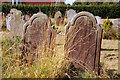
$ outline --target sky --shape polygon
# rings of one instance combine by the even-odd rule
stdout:
[[[65,3],[65,4],[69,4],[72,5],[73,4],[75,0],[66,0]]]
[[[120,0],[80,0],[81,1],[85,1],[98,2],[119,2]],[[66,0],[65,3],[66,4],[70,4],[71,5],[76,1],[74,0]],[[80,1],[78,0],[76,0],[78,1]]]

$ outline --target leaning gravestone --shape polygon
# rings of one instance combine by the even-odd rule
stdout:
[[[97,22],[95,18],[91,13],[87,12],[81,12],[77,14],[76,14],[73,19],[72,22],[73,23],[69,23],[66,30],[65,37],[65,44],[64,46],[65,50],[65,54],[68,59],[72,60],[72,64],[73,64],[75,68],[80,69],[86,70],[90,72],[95,70],[96,71],[98,72],[99,69],[100,55],[101,42],[102,36],[102,29],[98,24],[97,26]]]
[[[59,26],[61,21],[62,15],[60,11],[58,11],[55,13],[54,20],[57,26]]]
[[[54,30],[51,26],[51,22],[49,18],[48,18],[46,14],[40,13],[36,13],[38,14],[34,14],[27,23],[24,24],[24,30],[23,32],[24,36],[23,38],[24,44],[23,48],[25,53],[25,49],[26,50],[29,51],[31,56],[33,57],[30,59],[34,60],[36,54],[38,56],[40,55],[38,54],[42,55],[40,54],[52,54],[55,46],[55,40],[56,34],[56,30]],[[23,53],[24,56],[26,54],[24,53]],[[38,53],[39,51],[39,54]]]
[[[71,9],[67,11],[67,18],[68,22],[70,22],[76,13],[76,11],[72,9]]]
[[[23,19],[22,12],[18,10],[14,9],[15,10],[11,10],[10,13],[12,14],[9,22],[10,26],[10,28],[11,36],[14,37],[18,36],[22,37],[23,35],[22,34],[23,30],[23,26],[25,22]],[[12,13],[12,11],[13,11],[13,12]]]

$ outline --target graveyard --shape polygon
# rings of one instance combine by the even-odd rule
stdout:
[[[23,15],[23,11],[15,8],[11,8],[8,14],[6,14],[3,12],[0,13],[0,21],[1,19],[0,25],[1,29],[0,30],[0,58],[2,62],[2,78],[69,78],[67,79],[76,78],[99,78],[118,79],[119,77],[119,71],[118,66],[119,52],[118,43],[120,39],[119,37],[120,35],[119,31],[120,29],[120,18],[103,18],[97,15],[95,15],[91,12],[85,11],[79,11],[79,12],[73,9],[68,9],[63,16],[63,13],[59,10],[55,12],[56,13],[49,16],[45,13],[41,11],[31,14],[33,15],[25,14]],[[51,17],[53,15],[55,16]]]

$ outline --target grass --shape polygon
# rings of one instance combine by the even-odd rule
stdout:
[[[102,39],[102,49],[111,49],[114,51],[114,50],[118,49],[118,40],[108,40],[104,39],[103,41]],[[113,46],[113,44],[114,44],[114,45]],[[108,50],[106,50],[106,51],[107,51]]]
[[[29,63],[25,63],[20,59],[21,51],[21,42],[19,38],[15,38],[13,41],[9,39],[5,40],[3,40],[1,44],[3,44],[2,51],[3,55],[2,56],[2,70],[3,78],[81,78],[79,77],[86,78],[110,78],[110,77],[107,72],[108,68],[107,68],[105,63],[103,62],[101,62],[101,69],[100,67],[101,74],[102,75],[98,76],[97,75],[93,73],[83,72],[80,70],[73,69],[69,63],[64,57],[64,41],[59,40],[60,38],[64,39],[64,36],[60,35],[57,35],[57,39],[58,39],[56,43],[57,44],[60,42],[62,43],[59,45],[56,45],[55,52],[55,53],[52,57],[50,56],[46,56],[39,53],[41,55],[37,58],[36,58],[32,65],[28,62]],[[117,48],[116,41],[103,40],[102,48],[107,48],[111,45],[108,45],[108,43],[115,43],[115,45],[111,48],[115,47],[115,49]],[[29,56],[27,58],[30,62],[30,56]],[[102,53],[106,52],[106,51],[102,51]],[[112,51],[107,51],[109,53]],[[39,49],[38,50],[39,52]]]
[[[107,75],[111,78],[112,76],[112,78],[117,77],[116,74],[118,74],[118,40],[104,40],[106,39],[102,40],[102,46],[100,47],[102,47],[100,60],[101,64],[103,64],[104,71],[105,71]]]
[[[3,65],[2,63],[2,68],[3,78],[57,78],[61,77],[62,78],[66,76],[66,73],[69,67],[69,64],[67,64],[67,61],[65,61],[64,57],[60,56],[62,55],[56,54],[51,57],[52,56],[46,56],[39,53],[41,55],[36,59],[35,60],[31,66],[31,64],[22,62],[22,60],[20,60],[20,56],[21,52],[20,48],[21,46],[20,41],[17,37],[16,39],[13,40],[15,41],[10,41],[12,40],[8,39],[4,41],[2,41],[2,44],[4,44],[2,49],[3,56],[2,61]],[[27,59],[30,59],[29,55]]]
[[[117,54],[117,51],[116,51],[118,48],[117,40],[103,40],[102,43],[102,50],[101,57],[100,70],[101,74],[99,76],[93,73],[83,72],[80,70],[73,69],[69,63],[69,61],[64,58],[64,38],[66,38],[62,35],[57,35],[56,40],[55,53],[52,57],[50,56],[46,56],[39,52],[39,48],[38,51],[39,55],[40,54],[34,61],[33,64],[30,64],[31,62],[26,63],[21,59],[20,58],[22,52],[21,48],[22,48],[20,39],[19,38],[15,38],[13,41],[8,38],[5,41],[5,39],[1,42],[2,46],[2,77],[5,78],[82,78],[111,78],[111,75],[113,79],[114,73],[113,75],[109,74],[108,70],[115,69],[111,67],[106,67],[109,66],[110,62],[116,62],[116,60],[108,61],[108,59],[103,57],[108,56],[103,54],[109,54],[107,53],[113,54],[111,53]],[[62,30],[64,31],[64,27],[61,27],[57,29],[59,30],[57,31]],[[27,58],[30,62],[31,60],[31,56],[28,56]],[[113,66],[116,67],[117,65]],[[48,53],[43,53],[46,54]],[[106,64],[107,63],[109,64]]]
[[[13,41],[10,39],[3,40],[1,43],[2,45],[2,75],[3,73],[2,77],[5,78],[71,78],[72,76],[71,74],[75,75],[72,77],[76,78],[80,77],[89,78],[94,76],[92,75],[87,72],[83,72],[77,71],[73,69],[72,68],[68,60],[66,60],[64,56],[64,52],[60,52],[63,51],[64,47],[64,45],[63,47],[64,42],[60,44],[62,45],[56,46],[55,54],[52,56],[47,56],[43,55],[46,53],[43,54],[38,52],[40,54],[34,61],[32,65],[31,62],[31,55],[30,55],[26,57],[25,57],[29,62],[27,63],[23,62],[24,58],[22,59],[20,59],[21,53],[22,53],[21,46],[21,42],[19,38],[15,38]],[[58,38],[62,37],[63,39],[64,37],[60,35],[59,37],[58,35]],[[38,50],[39,52],[39,49]]]
[[[0,54],[0,79],[2,79],[2,65],[1,62],[2,64],[2,59]],[[1,51],[0,53],[1,55]]]

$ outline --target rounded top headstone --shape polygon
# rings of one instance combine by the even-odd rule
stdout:
[[[56,19],[57,18],[62,16],[60,15],[62,15],[60,11],[57,11],[55,14],[54,18]]]
[[[10,10],[10,14],[12,14],[16,11],[18,10],[14,8]]]
[[[96,20],[97,20],[97,24],[100,24],[101,22],[101,17],[97,16],[95,16]]]
[[[76,11],[72,9],[71,9],[67,11],[67,20],[70,22],[75,15],[76,13]]]

